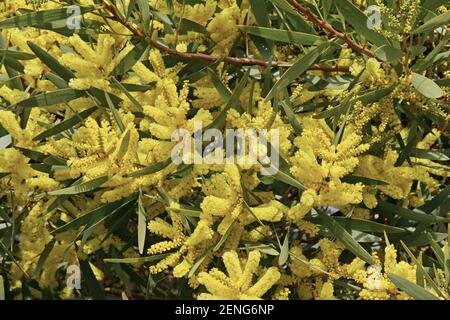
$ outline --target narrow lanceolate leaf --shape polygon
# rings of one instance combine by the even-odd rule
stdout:
[[[33,140],[40,141],[58,134],[64,131],[68,130],[72,128],[76,125],[81,122],[98,109],[94,106],[77,114],[72,117],[57,124],[33,138]]]
[[[235,222],[232,222],[227,229],[213,249],[213,252],[215,252],[219,250],[228,238],[232,231],[233,231],[235,224]]]
[[[414,283],[397,275],[391,273],[389,274],[388,275],[389,279],[400,289],[412,297],[418,300],[440,300],[435,296],[425,289]]]
[[[445,262],[445,256],[444,252],[437,242],[433,237],[431,233],[427,233],[427,236],[432,249],[436,257],[439,264],[440,268],[444,268]]]
[[[125,131],[125,127],[119,113],[115,107],[110,96],[106,91],[105,93],[105,97],[108,105],[119,128],[123,132]]]
[[[450,23],[450,11],[446,11],[446,12],[429,20],[414,31],[415,34],[434,30],[439,27],[447,24]]]
[[[273,178],[280,181],[292,186],[300,190],[305,190],[305,188],[302,183],[290,174],[290,172],[282,168],[279,168],[277,172],[273,175]]]
[[[68,102],[81,97],[84,97],[85,95],[84,91],[75,90],[70,88],[62,89],[47,93],[38,94],[20,102],[16,105],[19,107],[29,108],[34,107],[44,107],[66,102]]]
[[[415,89],[420,93],[426,97],[430,98],[434,98],[436,99],[442,97],[444,93],[442,89],[432,80],[420,74],[412,72],[412,83]]]
[[[383,224],[368,220],[355,218],[335,217],[334,219],[343,226],[346,230],[355,230],[364,232],[391,233],[401,233],[406,231],[405,229],[388,225]]]
[[[289,250],[290,252],[289,245],[289,232],[287,232],[282,245],[280,249],[279,259],[278,260],[278,264],[279,266],[283,266],[287,261],[289,256]]]
[[[138,111],[143,112],[143,109],[140,103],[132,96],[127,87],[114,78],[116,77],[111,77],[111,79],[114,85],[122,91],[133,104],[136,108]],[[144,89],[146,90],[150,89],[148,87]]]
[[[419,207],[419,210],[421,210],[427,213],[430,213],[435,209],[442,206],[445,202],[449,200],[450,194],[450,185],[447,185],[447,187],[443,189],[440,193],[435,196],[430,200],[426,201],[423,205]]]
[[[436,293],[438,293],[441,297],[445,298],[445,297],[442,293],[440,288],[439,287],[424,268],[423,266],[409,249],[407,245],[401,240],[399,241],[411,259],[416,265],[416,266],[425,277],[428,283],[432,286]]]
[[[39,11],[35,11],[6,19],[0,22],[0,29],[29,27],[42,25],[54,21],[62,20],[66,20],[74,13],[68,8],[57,8],[59,9],[54,9]],[[92,6],[88,7],[79,7],[80,11],[80,15],[94,10],[95,8]]]
[[[51,233],[58,233],[65,232],[71,230],[76,230],[81,227],[85,225],[89,227],[100,221],[113,214],[118,210],[129,203],[135,199],[135,197],[131,196],[130,197],[106,204],[77,218],[72,220],[64,225],[52,231]]]
[[[29,53],[12,50],[0,49],[0,57],[6,56],[4,57],[10,57],[17,60],[30,60],[36,58],[34,55]]]
[[[356,241],[352,237],[344,228],[344,227],[327,214],[321,211],[322,210],[317,210],[318,213],[324,226],[329,229],[330,233],[332,234],[345,245],[346,248],[356,256],[369,263],[374,264],[372,256]]]
[[[146,235],[147,223],[146,225],[145,209],[143,204],[142,193],[142,192],[139,193],[138,202],[138,208],[137,212],[138,216],[138,242],[139,254],[143,254],[144,250]]]
[[[225,106],[220,112],[219,114],[207,128],[207,129],[212,128],[217,128],[221,126],[225,122],[228,111],[232,108],[237,108],[239,103],[239,98],[240,98],[243,91],[244,90],[248,80],[250,72],[250,68],[249,68],[240,81],[235,89],[233,93],[228,100],[226,105]]]
[[[288,102],[282,101],[281,104],[282,107],[285,112],[287,117],[293,128],[295,133],[298,135],[300,135],[302,131],[302,129],[301,125],[296,117],[296,116]]]
[[[375,179],[373,179],[361,176],[351,175],[349,175],[342,178],[342,180],[343,182],[355,184],[357,183],[361,183],[365,185],[387,185],[388,183],[384,181]]]
[[[79,184],[62,189],[54,191],[48,192],[49,195],[70,195],[79,194],[95,190],[108,181],[109,177],[107,176],[103,176],[90,181],[89,181]]]
[[[226,87],[217,75],[211,68],[207,68],[207,71],[211,79],[213,84],[220,95],[224,101],[228,101],[231,97],[232,96],[232,92]]]
[[[410,154],[413,147],[416,143],[417,137],[417,133],[418,125],[416,120],[413,120],[409,131],[407,143],[405,147],[403,147],[397,160],[395,164],[395,166],[401,166],[406,159],[409,158],[409,154]]]
[[[411,156],[418,158],[427,159],[435,161],[449,161],[450,159],[447,155],[438,151],[434,150],[426,150],[422,149],[412,148],[410,155]]]
[[[158,254],[160,255],[155,255],[146,257],[130,258],[121,258],[123,259],[117,258],[108,258],[103,260],[104,262],[111,263],[117,263],[134,264],[157,261],[163,259],[169,255],[170,254]]]
[[[137,3],[141,14],[142,20],[142,24],[143,22],[145,32],[147,32],[149,31],[150,23],[150,13],[149,2],[145,0],[138,0],[136,1]]]
[[[54,246],[55,242],[54,239],[47,244],[46,245],[44,249],[40,255],[39,258],[34,274],[35,278],[39,278],[40,275],[42,271],[46,261],[50,253]]]
[[[4,280],[2,276],[0,274],[0,301],[6,300],[5,299],[5,291]]]
[[[360,10],[349,0],[340,0],[338,1],[334,1],[334,3],[342,15],[349,24],[352,25],[356,32],[372,43],[377,46],[389,45],[388,40],[382,35],[369,28],[368,25],[369,18]]]
[[[126,176],[128,177],[138,177],[146,175],[155,173],[165,168],[171,163],[172,163],[172,159],[168,158],[170,159],[163,160],[165,161],[158,162],[149,166],[139,170],[131,173]]]
[[[67,82],[71,79],[75,77],[74,73],[70,70],[59,63],[56,58],[47,53],[46,51],[30,41],[26,42],[30,48],[39,59],[46,65],[56,74],[60,77]]]
[[[396,214],[406,219],[420,222],[431,223],[443,223],[450,222],[450,218],[438,216],[431,214],[427,214],[422,211],[417,209],[411,210],[397,206],[397,205],[382,201],[378,201],[377,210],[384,211],[392,214]]]
[[[122,136],[119,146],[118,146],[116,158],[119,160],[121,160],[126,154],[128,150],[130,139],[130,137],[131,135],[129,130],[126,130]]]
[[[119,63],[110,74],[114,76],[121,75],[122,75],[130,70],[141,58],[146,49],[149,47],[149,43],[146,41],[142,41],[142,42],[135,46]]]
[[[103,290],[100,284],[96,278],[88,260],[80,260],[80,269],[86,284],[89,292],[92,297],[93,298],[97,300],[104,300],[105,298]]]
[[[291,66],[275,84],[265,98],[265,100],[271,99],[275,96],[278,91],[282,90],[286,87],[292,82],[303,74],[311,65],[315,63],[325,49],[329,44],[327,43],[323,43],[312,50],[305,55],[305,56],[301,58]]]
[[[277,41],[282,42],[300,45],[313,45],[322,39],[321,37],[311,34],[287,30],[283,30],[270,28],[251,26],[239,26],[243,31],[249,34],[255,35],[263,38]]]

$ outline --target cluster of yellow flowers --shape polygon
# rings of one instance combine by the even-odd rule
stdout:
[[[81,31],[37,25],[2,28],[4,20],[33,12],[18,9],[66,10],[59,2],[42,2],[37,8],[23,1],[6,1],[0,15],[0,56],[5,55],[0,64],[0,220],[6,228],[0,227],[0,274],[5,273],[14,298],[25,297],[24,286],[36,279],[38,286],[30,287],[30,296],[42,299],[42,289],[49,290],[55,297],[71,298],[85,293],[67,288],[65,270],[84,261],[104,288],[114,286],[104,279],[113,271],[121,279],[148,278],[152,285],[166,287],[185,277],[195,299],[411,299],[415,297],[391,278],[392,273],[417,286],[424,269],[405,255],[399,258],[400,238],[421,237],[411,247],[431,244],[423,230],[432,224],[439,224],[431,238],[435,249],[441,245],[447,264],[449,251],[443,230],[448,227],[448,132],[448,88],[441,100],[424,96],[417,87],[407,59],[396,65],[374,56],[366,58],[350,47],[341,47],[334,62],[341,70],[310,70],[303,76],[288,80],[286,86],[275,92],[273,100],[265,99],[273,84],[286,83],[286,74],[270,73],[271,67],[231,65],[221,58],[244,55],[261,59],[260,48],[275,40],[272,34],[263,45],[243,33],[242,26],[255,27],[267,19],[261,35],[277,20],[251,8],[257,1],[241,0],[172,1],[148,0],[152,21],[141,15],[142,1],[103,1],[84,0],[76,2],[87,10]],[[260,175],[261,163],[177,164],[170,160],[177,142],[172,139],[174,132],[184,128],[194,140],[199,121],[203,128],[230,129],[278,130],[280,166],[275,176]],[[400,15],[395,17],[392,8],[376,0],[391,27],[375,31],[393,41],[408,39],[417,22],[420,0],[401,0]],[[427,276],[423,290],[437,298],[449,298],[447,269],[433,265],[440,292]],[[273,60],[303,56],[298,46],[273,48]],[[287,27],[296,25],[291,11],[282,19]],[[440,212],[432,201],[445,198]],[[282,7],[276,7],[272,15],[281,14]],[[360,7],[366,7],[365,1],[357,1]],[[133,264],[123,268],[117,262]],[[87,26],[100,26],[95,32]],[[21,54],[27,58],[14,60]]]

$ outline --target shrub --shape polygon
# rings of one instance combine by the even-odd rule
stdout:
[[[150,299],[449,299],[450,261],[448,230],[450,201],[449,174],[449,33],[450,9],[446,0],[354,1],[267,0],[63,1],[3,1],[1,5],[0,157],[0,298],[15,299],[123,298]]]

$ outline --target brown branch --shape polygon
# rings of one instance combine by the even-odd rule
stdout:
[[[215,62],[222,59],[225,62],[230,64],[243,66],[256,65],[264,67],[272,66],[275,67],[290,67],[292,64],[282,61],[274,61],[270,62],[246,57],[247,58],[242,58],[227,56],[224,57],[209,55],[201,53],[188,53],[177,51],[176,49],[168,47],[152,39],[147,39],[151,46],[159,50],[164,53],[175,56],[187,61],[198,60],[211,62]],[[114,6],[103,2],[103,7],[113,15],[108,18],[120,23],[124,26],[135,36],[144,40],[148,37],[130,23],[122,20],[118,15]],[[321,64],[314,64],[308,69],[313,70],[319,70],[329,72],[349,72],[349,67],[334,65],[336,66],[332,66]]]
[[[343,32],[340,32],[335,29],[327,22],[316,17],[310,9],[300,4],[295,0],[286,0],[293,6],[297,12],[301,13],[306,19],[315,25],[321,28],[329,34],[333,36],[341,39],[346,42],[349,47],[361,53],[370,57],[376,57],[375,53],[371,51],[364,46],[359,44],[352,40],[348,34]]]

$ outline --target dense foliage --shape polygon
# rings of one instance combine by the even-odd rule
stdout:
[[[447,0],[143,0],[73,1],[3,0],[0,5],[0,299],[67,299],[71,298],[124,299],[449,299],[450,265],[448,230],[450,203],[449,170],[450,40],[450,7]],[[204,129],[276,129],[279,134],[279,170],[273,175],[260,174],[263,163],[238,162],[193,164],[186,160],[178,164],[170,160],[176,141],[170,140],[175,130],[183,128],[194,138],[199,120]]]

